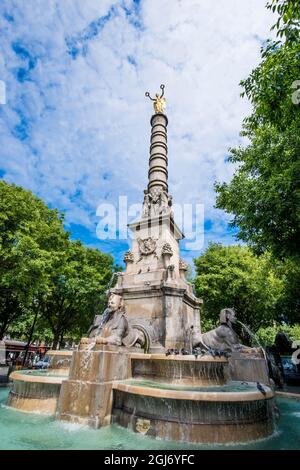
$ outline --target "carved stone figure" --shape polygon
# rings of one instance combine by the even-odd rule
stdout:
[[[166,280],[169,281],[170,281],[174,280],[175,266],[173,264],[169,264],[171,265],[168,265],[167,269],[166,273],[167,272]]]
[[[174,213],[172,208],[173,202],[172,196],[170,195],[166,196],[168,197],[168,211],[170,214],[171,219],[175,220],[174,219]]]
[[[110,313],[110,309],[106,308],[102,315],[96,315],[94,319],[93,323],[90,327],[87,333],[89,339],[90,338],[95,338],[100,331],[103,323],[105,322]],[[84,338],[82,339],[86,339],[88,338]]]
[[[172,202],[172,196],[168,195],[166,191],[159,187],[155,188],[150,192],[148,190],[144,190],[144,197],[142,213],[142,218],[154,217],[158,216],[162,214],[166,214],[170,213],[173,219]]]
[[[151,205],[152,197],[148,190],[144,190],[144,194],[143,209],[142,215],[145,219],[145,217],[149,217],[151,214]]]
[[[113,344],[118,346],[122,345],[122,340],[126,335],[128,331],[128,324],[127,320],[125,316],[125,310],[123,300],[121,296],[115,294],[111,294],[108,301],[108,307],[109,313],[101,326],[101,328],[96,337],[96,342],[102,344]]]
[[[152,201],[153,215],[156,216],[163,214],[167,214],[167,213],[171,212],[172,201],[172,197],[168,195],[166,191],[161,188],[157,188],[151,193],[152,197]]]
[[[169,197],[166,191],[162,190],[160,191],[158,203],[159,205],[159,210],[158,208],[159,214],[169,213]]]
[[[194,333],[192,340],[192,345],[195,349],[195,347],[202,347],[200,348],[228,351],[250,349],[241,344],[237,335],[233,329],[232,324],[234,324],[236,320],[236,313],[234,309],[229,308],[221,309],[220,316],[220,326],[208,332],[200,334],[201,333]]]
[[[82,338],[81,345],[98,343],[96,344],[107,344],[130,347],[139,344],[142,348],[145,342],[145,334],[140,330],[136,328],[131,328],[128,323],[125,313],[123,298],[119,295],[111,293],[108,300],[108,306],[102,316],[98,315],[96,316],[93,324],[89,330],[89,338]]]

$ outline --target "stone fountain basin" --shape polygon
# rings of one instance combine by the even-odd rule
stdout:
[[[49,383],[57,384],[57,383],[61,384],[62,380],[66,379],[68,376],[68,371],[64,372],[52,372],[48,370],[22,370],[20,371],[15,371],[10,374],[10,379],[14,381],[17,380],[26,382]]]
[[[275,393],[270,388],[264,384],[265,396],[258,390],[254,382],[243,383],[233,381],[221,386],[213,387],[215,386],[201,387],[189,386],[165,383],[159,383],[155,381],[150,381],[134,379],[130,379],[113,383],[113,389],[132,394],[161,398],[167,398],[183,400],[205,401],[220,402],[237,402],[254,401],[273,398]]]
[[[226,384],[217,386],[192,386],[173,384],[137,379],[130,379],[113,383],[113,398],[112,421],[135,432],[166,440],[201,443],[219,443],[246,442],[266,437],[272,434],[275,428],[275,408],[274,393],[270,388],[264,384],[265,396],[258,390],[255,383],[230,382]]]
[[[142,379],[155,382],[164,383],[193,385],[194,386],[201,386],[222,385],[228,381],[229,377],[229,368],[228,361],[225,357],[219,358],[220,357],[213,358],[209,355],[200,356],[197,358],[192,355],[171,355],[167,356],[163,354],[147,354],[143,355],[136,353],[131,353],[131,377],[135,379]]]
[[[41,370],[24,370],[20,371],[15,371],[10,374],[10,379],[14,382],[8,398],[8,405],[22,411],[49,415],[53,415],[56,411],[57,403],[61,387],[62,381],[67,379],[68,375],[68,371],[57,373],[57,371]]]

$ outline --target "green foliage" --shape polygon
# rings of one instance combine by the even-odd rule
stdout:
[[[100,313],[104,307],[104,292],[114,269],[112,257],[94,249],[84,247],[79,241],[71,241],[63,226],[63,217],[55,210],[50,209],[37,197],[22,188],[0,181],[0,339],[6,333],[23,339],[27,339],[36,311],[38,314],[35,332],[35,337],[46,340],[53,339],[55,344],[66,336],[78,339],[87,329],[95,313]]]
[[[279,13],[279,26],[282,25],[286,41],[269,41],[262,52],[262,61],[246,80],[241,82],[244,93],[253,105],[253,114],[244,121],[242,135],[247,137],[249,145],[230,150],[229,161],[236,164],[236,170],[231,183],[216,184],[217,198],[217,207],[233,214],[232,225],[239,228],[238,238],[249,244],[259,253],[271,250],[279,258],[293,257],[299,260],[300,254],[300,191],[299,187],[300,177],[300,108],[297,97],[297,80],[300,80],[300,71],[299,2],[277,0],[268,4]]]
[[[76,337],[81,336],[89,327],[95,314],[103,312],[105,299],[104,291],[112,275],[113,261],[111,257],[102,253],[95,249],[86,248],[78,241],[74,242],[69,242],[67,249],[61,253],[61,258],[57,264],[53,266],[52,275],[48,285],[48,293],[41,303],[41,309],[53,333],[55,344],[62,339],[67,332],[74,332]]]
[[[204,333],[213,329],[217,327],[218,326],[218,322],[216,320],[215,322],[211,319],[206,317],[208,316],[205,315],[201,317],[201,331]],[[205,311],[204,312],[205,314]]]
[[[217,194],[216,206],[233,215],[231,224],[239,229],[238,238],[244,241],[259,254],[269,252],[280,261],[277,265],[278,274],[283,283],[283,290],[277,305],[280,320],[288,323],[300,321],[300,297],[299,293],[300,269],[300,131],[300,1],[274,0],[268,3],[267,7],[278,15],[278,19],[274,27],[280,40],[268,41],[262,52],[262,60],[258,67],[252,71],[249,77],[241,82],[243,89],[242,96],[246,96],[251,101],[253,108],[252,114],[244,120],[242,135],[247,137],[249,145],[231,149],[229,160],[237,166],[231,183],[217,183],[215,187]]]
[[[276,324],[272,326],[264,327],[259,328],[256,334],[261,344],[265,346],[270,346],[274,344],[275,338],[278,332],[282,332],[286,333],[290,338],[292,340],[300,340],[300,324],[288,325]]]
[[[278,14],[278,20],[271,29],[277,29],[277,35],[281,38],[284,36],[290,38],[299,31],[300,23],[300,5],[299,0],[272,0],[267,3],[267,8],[273,12]]]
[[[249,248],[244,246],[224,246],[217,244],[211,244],[199,258],[194,260],[196,269],[195,288],[198,296],[204,299],[204,306],[201,320],[204,325],[208,324],[207,329],[218,324],[220,309],[227,307],[233,307],[237,310],[239,320],[248,325],[254,332],[261,326],[268,326],[277,315],[276,305],[282,294],[282,280],[277,277],[268,255],[256,257]]]
[[[300,277],[300,266],[294,258],[287,258],[282,262],[278,262],[276,268],[277,274],[282,280],[283,285],[282,294],[278,302],[278,313],[279,311],[278,319],[283,323],[291,324],[294,323],[300,323],[300,297],[299,293]]]
[[[249,244],[259,253],[271,250],[277,256],[281,258],[289,256],[300,257],[300,193],[299,189],[300,171],[299,155],[300,151],[300,134],[295,132],[290,129],[280,134],[270,127],[258,130],[250,145],[246,148],[233,149],[230,161],[241,163],[230,184],[217,184],[216,189],[218,194],[217,207],[235,214],[231,225],[239,228],[238,238]]]
[[[37,296],[47,288],[47,281],[53,262],[57,257],[59,252],[68,240],[68,235],[63,228],[63,221],[56,211],[50,209],[39,199],[30,192],[14,185],[10,185],[0,180],[0,199],[1,203],[0,210],[0,339],[12,321],[25,315],[32,306]]]

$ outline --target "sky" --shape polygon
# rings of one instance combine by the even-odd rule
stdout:
[[[45,200],[48,205],[65,213],[65,223],[73,238],[79,238],[87,245],[112,253],[119,263],[131,240],[99,240],[96,232],[99,221],[99,205],[112,204],[118,209],[118,196],[127,196],[129,205],[141,202],[147,182],[150,130],[151,104],[145,97],[145,91],[155,94],[164,82],[167,101],[169,162],[169,189],[175,203],[202,204],[204,209],[204,244],[191,250],[186,241],[181,242],[183,257],[190,262],[201,253],[210,242],[219,242],[227,245],[236,243],[235,233],[228,225],[230,217],[215,207],[214,181],[230,181],[235,167],[227,162],[228,148],[243,143],[239,135],[243,118],[251,112],[250,103],[240,97],[240,80],[246,78],[260,60],[260,49],[270,34],[274,18],[265,7],[266,0],[219,0],[215,2],[203,0],[34,0],[0,0],[0,79],[6,88],[6,104],[0,104],[0,177],[29,189]]]

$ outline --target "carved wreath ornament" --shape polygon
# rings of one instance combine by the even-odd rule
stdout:
[[[152,254],[156,254],[156,246],[157,248],[156,240],[151,237],[149,237],[145,239],[138,238],[137,240],[139,245],[139,249],[141,256],[147,256]]]

